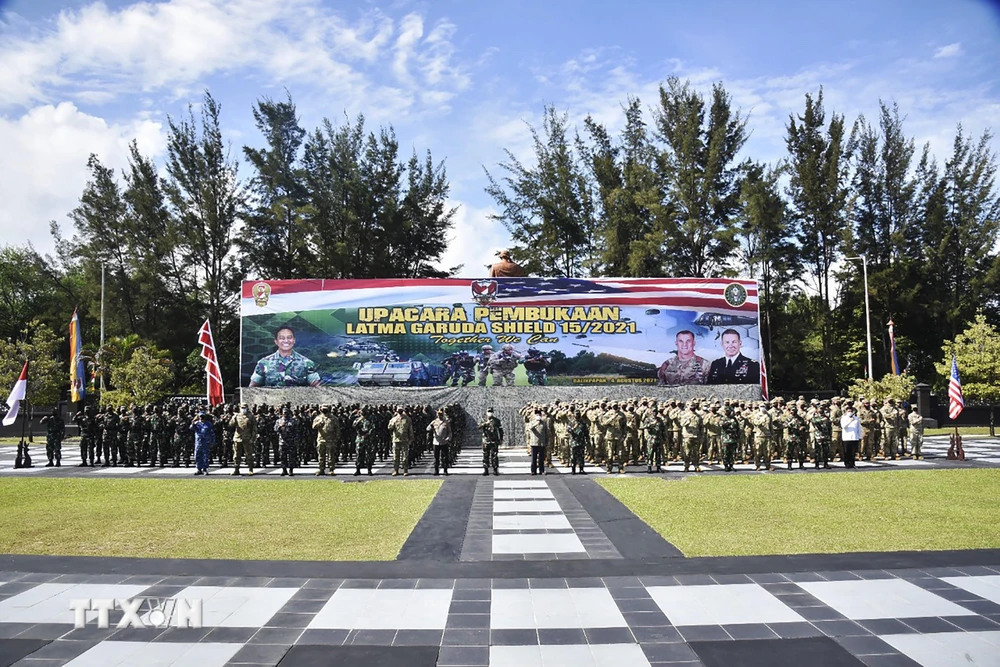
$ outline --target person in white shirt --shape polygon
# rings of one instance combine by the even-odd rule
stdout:
[[[846,406],[845,412],[840,421],[841,425],[844,454],[844,464],[846,468],[855,468],[855,460],[862,434],[860,422],[854,410],[853,406]]]

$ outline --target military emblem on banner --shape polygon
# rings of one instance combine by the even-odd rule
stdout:
[[[741,307],[747,300],[748,296],[746,288],[741,283],[732,283],[727,286],[724,292],[725,301],[732,307]]]
[[[267,305],[271,291],[270,286],[264,282],[259,282],[254,285],[251,290],[256,306],[263,307]]]
[[[486,306],[496,300],[498,291],[498,283],[494,280],[479,280],[471,282],[472,295],[474,300],[480,304]]]

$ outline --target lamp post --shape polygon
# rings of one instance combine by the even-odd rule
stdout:
[[[863,268],[863,275],[865,298],[865,310],[866,320],[867,342],[868,376],[869,381],[873,378],[872,355],[872,345],[870,321],[869,295],[867,273],[867,264],[865,255],[844,258],[845,260],[854,261],[861,260]]]

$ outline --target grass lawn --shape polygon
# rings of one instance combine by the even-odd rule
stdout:
[[[2,478],[0,482],[0,553],[175,558],[326,560],[393,560],[441,485],[437,480],[378,481],[359,483],[295,480],[270,481],[241,479],[210,480],[56,479]]]
[[[687,556],[717,556],[991,548],[1000,548],[1000,469],[909,471],[791,475],[783,474],[693,477],[670,481],[661,478],[596,479],[605,488]]]

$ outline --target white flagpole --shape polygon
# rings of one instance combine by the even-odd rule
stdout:
[[[101,309],[100,332],[100,346],[95,358],[99,360],[103,349],[105,333],[105,321],[104,317],[105,309],[105,266],[102,262],[101,296]],[[103,372],[100,368],[100,364],[98,364],[98,370],[100,373],[100,388],[103,393],[104,387],[104,377]]]

